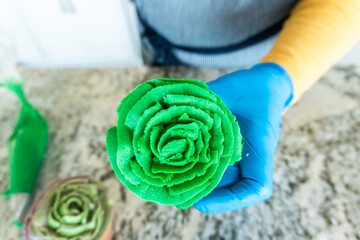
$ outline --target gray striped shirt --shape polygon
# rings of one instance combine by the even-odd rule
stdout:
[[[199,47],[221,47],[241,42],[254,35],[262,31],[287,16],[298,0],[200,0],[196,1],[192,0],[135,0],[136,5],[140,15],[150,26],[172,43],[184,46]],[[227,53],[205,54],[184,51],[178,49],[174,50],[175,56],[185,64],[197,66],[216,67],[246,67],[256,64],[261,58],[267,54],[276,39],[276,34],[254,45]]]

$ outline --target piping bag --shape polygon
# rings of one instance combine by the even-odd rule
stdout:
[[[46,148],[48,136],[47,124],[43,117],[39,113],[26,99],[22,90],[22,84],[18,82],[13,78],[6,78],[5,82],[0,83],[0,87],[4,87],[14,93],[20,101],[22,105],[19,117],[14,130],[8,141],[9,157],[8,155],[9,169],[9,189],[3,193],[10,199],[10,205],[14,212],[13,220],[16,226],[21,227],[25,216],[30,206],[32,199],[32,193],[33,193]]]

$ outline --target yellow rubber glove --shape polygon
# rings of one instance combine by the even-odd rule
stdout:
[[[288,72],[292,79],[295,90],[295,98],[299,99],[303,92],[308,89],[334,64],[353,46],[360,37],[360,0],[301,0],[291,13],[290,18],[286,21],[282,30],[270,53],[262,59],[261,62],[273,62],[279,64]]]

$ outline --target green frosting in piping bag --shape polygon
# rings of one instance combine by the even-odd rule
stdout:
[[[18,193],[27,193],[32,194],[35,186],[39,171],[41,167],[47,143],[48,135],[47,125],[45,120],[39,113],[26,99],[22,90],[22,85],[13,79],[7,79],[4,83],[0,83],[0,87],[4,87],[13,92],[20,101],[22,105],[19,117],[13,133],[10,137],[8,144],[9,149],[10,187],[5,193],[6,195],[10,195]]]
[[[235,117],[225,105],[218,95],[210,91],[206,83],[197,80],[187,79],[154,79],[139,85],[136,89],[123,99],[117,110],[118,117],[117,126],[109,129],[107,133],[106,145],[111,164],[115,173],[122,183],[138,196],[146,200],[167,205],[174,205],[181,209],[186,209],[211,192],[219,182],[227,167],[240,160],[243,147],[243,141],[238,124]]]
[[[74,177],[67,179],[54,182],[41,193],[35,202],[30,212],[25,221],[25,227],[24,227],[26,239],[38,239],[35,237],[43,237],[39,239],[68,239],[72,240],[79,239],[101,239],[101,237],[111,223],[111,207],[112,203],[107,200],[106,195],[106,190],[101,183],[93,179],[86,177]]]

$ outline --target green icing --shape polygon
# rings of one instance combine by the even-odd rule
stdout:
[[[48,131],[46,121],[32,105],[26,99],[23,91],[22,84],[15,79],[10,78],[1,83],[0,82],[0,87],[4,87],[13,92],[20,101],[22,106],[20,112],[16,125],[13,132],[8,141],[9,157],[8,156],[9,168],[9,183],[10,187],[4,194],[11,196],[12,195],[18,193],[27,193],[32,194],[35,186],[39,171],[43,162],[43,158],[46,148],[48,137]]]
[[[37,237],[46,237],[46,239],[67,239],[71,240],[80,239],[100,239],[106,230],[107,226],[111,223],[111,215],[110,208],[112,204],[106,199],[106,190],[101,183],[93,179],[85,177],[74,177],[58,182],[53,183],[43,192],[35,202],[35,204],[27,220],[25,229],[29,230],[28,236]]]
[[[110,161],[116,175],[122,183],[138,196],[145,200],[167,205],[174,205],[181,209],[186,209],[211,192],[219,182],[227,167],[240,160],[243,147],[243,141],[238,124],[235,117],[216,94],[210,91],[206,83],[197,80],[187,79],[154,79],[140,85],[123,99],[117,110],[118,117],[117,126],[109,129],[107,133],[106,145]]]

